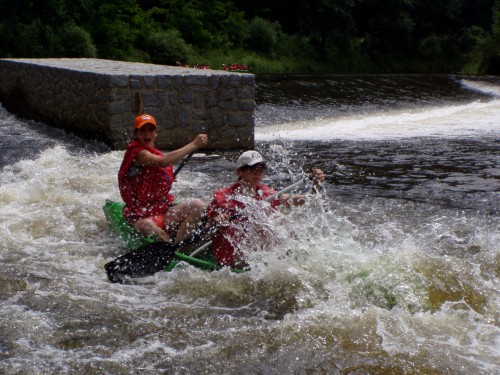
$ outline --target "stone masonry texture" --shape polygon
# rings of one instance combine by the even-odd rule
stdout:
[[[189,142],[198,133],[208,133],[210,141],[208,149],[250,149],[254,147],[255,78],[253,74],[234,73],[222,71],[94,59],[0,59],[0,100],[3,106],[12,113],[23,117],[38,120],[88,138],[104,141],[116,149],[124,149],[131,139],[133,119],[141,113],[151,114],[157,119],[159,134],[155,145],[161,149],[175,149]]]

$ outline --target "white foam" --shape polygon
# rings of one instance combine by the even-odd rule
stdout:
[[[477,81],[465,80],[465,79],[461,81],[462,86],[468,89],[480,92],[497,97],[500,97],[500,88],[498,85],[494,85],[490,83],[482,81]]]
[[[500,134],[500,100],[495,99],[487,102],[478,101],[465,104],[436,107],[424,107],[408,110],[395,110],[367,115],[356,115],[339,118],[321,119],[313,121],[303,121],[276,125],[256,129],[256,141],[269,141],[279,139],[325,141],[337,139],[352,139],[356,140],[369,139],[386,139],[424,137],[440,137],[479,136],[493,134]]]

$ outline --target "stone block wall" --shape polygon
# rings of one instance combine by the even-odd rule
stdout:
[[[123,149],[131,139],[133,121],[136,115],[146,113],[153,115],[159,124],[156,146],[161,149],[173,149],[188,143],[196,133],[206,132],[210,139],[209,149],[249,149],[254,147],[254,111],[255,75],[229,72],[96,59],[0,59],[0,100],[6,109],[15,114],[28,118],[39,120],[85,137],[102,140],[117,149]]]

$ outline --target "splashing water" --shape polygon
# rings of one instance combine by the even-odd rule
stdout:
[[[62,145],[49,145],[34,156],[22,157],[4,167],[0,179],[0,373],[297,373],[498,373],[500,332],[498,328],[499,294],[499,183],[498,126],[495,99],[477,102],[475,96],[470,104],[414,109],[408,115],[384,112],[356,117],[361,127],[343,131],[345,139],[323,137],[320,141],[308,142],[307,129],[300,129],[304,138],[271,140],[267,127],[257,130],[258,147],[268,162],[267,184],[279,189],[304,176],[306,170],[315,164],[330,172],[322,192],[309,198],[304,206],[281,209],[270,215],[256,208],[251,212],[272,244],[263,248],[250,239],[245,245],[252,271],[236,275],[225,269],[214,273],[186,267],[144,278],[133,285],[109,284],[102,266],[125,251],[125,244],[108,232],[102,209],[105,199],[119,200],[116,175],[124,152],[102,150],[98,147],[73,147],[75,139],[56,134]],[[180,174],[174,192],[179,199],[195,196],[209,201],[214,190],[235,180],[232,153],[222,158],[191,160]],[[419,121],[441,129],[430,138],[384,140],[402,131],[389,132],[388,127],[409,120],[416,129]],[[467,134],[448,128],[464,117],[477,119]],[[471,160],[461,171],[451,170],[458,154]],[[0,116],[22,128],[32,126],[2,111]],[[372,127],[386,116],[392,117],[378,137]],[[340,120],[326,120],[312,126],[341,126]],[[342,176],[333,174],[334,166],[344,166]],[[464,192],[464,200],[454,205],[458,192]],[[369,143],[358,131],[371,131]],[[412,160],[408,170],[402,160]]]

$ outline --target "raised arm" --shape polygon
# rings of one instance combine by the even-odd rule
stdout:
[[[170,152],[163,156],[155,155],[150,152],[146,150],[140,151],[136,158],[137,162],[144,165],[152,165],[161,167],[165,167],[176,164],[183,158],[192,152],[204,146],[208,143],[208,136],[205,134],[198,134],[191,142],[180,148]]]

